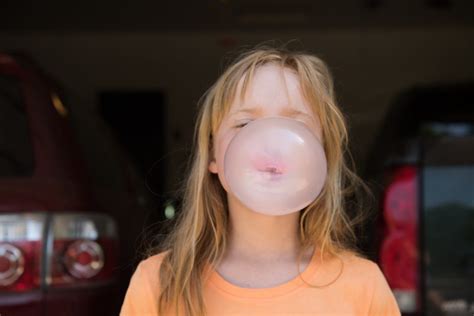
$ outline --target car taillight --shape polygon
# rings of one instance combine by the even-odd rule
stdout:
[[[94,241],[84,240],[77,240],[68,245],[64,253],[64,258],[63,258],[66,269],[71,275],[78,279],[86,279],[91,278],[98,274],[102,269],[104,265],[104,254],[101,245]]]
[[[22,214],[0,214],[0,291],[10,291],[20,292],[48,286],[70,286],[94,284],[112,281],[114,277],[114,269],[117,263],[117,236],[116,225],[112,218],[104,214],[76,213],[53,214],[49,213],[26,213]]]
[[[2,243],[0,246],[0,285],[7,286],[12,284],[23,274],[24,270],[24,258],[23,254],[21,250],[15,246],[7,243]]]
[[[40,272],[42,267],[43,234],[46,221],[46,216],[43,214],[23,214],[19,215],[13,214],[0,215],[0,291],[25,291],[40,287],[41,280]]]
[[[412,313],[418,311],[420,306],[419,287],[419,265],[418,242],[417,238],[418,234],[418,209],[417,186],[417,168],[413,166],[401,166],[394,169],[391,173],[391,178],[384,193],[383,204],[383,217],[385,224],[384,232],[380,250],[380,264],[388,282],[391,287],[401,311],[405,313]]]
[[[100,214],[93,215],[77,214],[64,214],[54,216],[52,227],[54,238],[49,277],[49,283],[53,286],[73,285],[93,282],[107,281],[111,279],[113,275],[113,270],[117,263],[117,235],[115,223],[110,217]]]

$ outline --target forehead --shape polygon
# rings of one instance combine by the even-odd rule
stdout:
[[[262,112],[285,111],[298,111],[310,114],[312,112],[309,104],[303,95],[299,77],[294,71],[288,68],[273,64],[267,64],[262,66],[257,67],[251,78],[249,78],[248,85],[244,87],[244,76],[240,79],[236,89],[235,97],[230,107],[230,114],[235,114],[240,112],[244,109],[251,109]],[[243,87],[246,90],[242,91]]]

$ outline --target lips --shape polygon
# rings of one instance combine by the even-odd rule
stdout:
[[[275,167],[268,167],[263,170],[260,171],[262,171],[269,172],[275,174],[282,174],[282,172],[279,168]]]
[[[258,169],[258,171],[263,172],[265,172],[277,175],[279,174],[283,174],[282,168],[273,166],[269,166],[261,169]]]
[[[253,165],[256,170],[261,173],[266,174],[271,178],[277,178],[285,173],[287,169],[285,164],[280,160],[271,159],[265,158],[259,158],[255,160],[254,159]]]

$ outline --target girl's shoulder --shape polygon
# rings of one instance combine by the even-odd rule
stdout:
[[[163,251],[140,261],[131,278],[121,309],[120,315],[134,316],[143,315],[156,315],[156,304],[157,296],[159,293],[159,271],[161,263],[167,252]]]
[[[163,260],[170,250],[167,250],[151,255],[146,258],[142,259],[139,263],[136,270],[140,269],[142,273],[144,273],[148,275],[156,275],[159,270],[160,267]]]
[[[339,283],[347,292],[355,293],[353,297],[366,302],[369,309],[367,315],[390,315],[399,316],[400,312],[394,295],[381,268],[377,263],[358,253],[351,251],[343,251],[340,256],[344,264],[344,272],[342,276],[343,281]]]
[[[157,293],[159,289],[158,290],[159,282],[159,272],[161,264],[164,258],[169,251],[170,250],[166,250],[147,257],[141,260],[137,266],[134,274],[142,277],[142,279],[146,281],[152,289],[152,293]]]
[[[382,271],[379,264],[360,253],[350,250],[346,250],[341,253],[341,257],[344,263],[344,269],[347,275],[353,278],[359,278],[366,281],[369,279],[372,279],[377,282],[382,282],[386,281]]]
[[[373,270],[378,267],[377,263],[367,257],[363,254],[354,250],[350,249],[339,250],[336,254],[331,254],[327,253],[317,262],[321,262],[321,260],[328,265],[341,265],[341,260],[345,267],[345,268],[349,268],[352,272],[357,272]]]
[[[340,285],[346,287],[352,285],[354,285],[355,290],[361,286],[368,286],[382,283],[383,284],[387,282],[382,271],[378,264],[365,256],[353,250],[348,249],[340,251],[336,254],[328,255],[323,258],[316,261],[316,265],[320,266],[316,270],[321,270],[314,275],[321,281],[332,281],[340,280],[334,283],[336,286]]]
[[[152,255],[150,255],[146,258],[145,258],[139,263],[142,264],[144,266],[155,266],[161,264],[162,261],[164,257],[168,254],[170,250],[165,250]]]
[[[352,250],[343,250],[340,255],[344,262],[353,273],[360,272],[370,272],[374,273],[379,267],[377,263],[362,254]]]

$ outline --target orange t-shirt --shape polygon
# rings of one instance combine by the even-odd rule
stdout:
[[[298,276],[287,282],[270,288],[243,288],[229,282],[213,269],[210,270],[210,276],[204,283],[203,293],[208,316],[237,315],[247,316],[280,315],[372,315],[397,316],[401,315],[394,296],[377,264],[370,260],[358,256],[348,251],[341,253],[342,261],[336,257],[326,258],[322,262],[319,251],[315,251],[310,262],[300,276],[310,284],[321,286],[330,283],[326,286],[313,288],[308,285]],[[159,289],[158,269],[166,251],[150,257],[140,262],[132,277],[121,308],[120,316],[158,315],[157,308]],[[343,269],[340,273],[341,263],[343,261]]]

